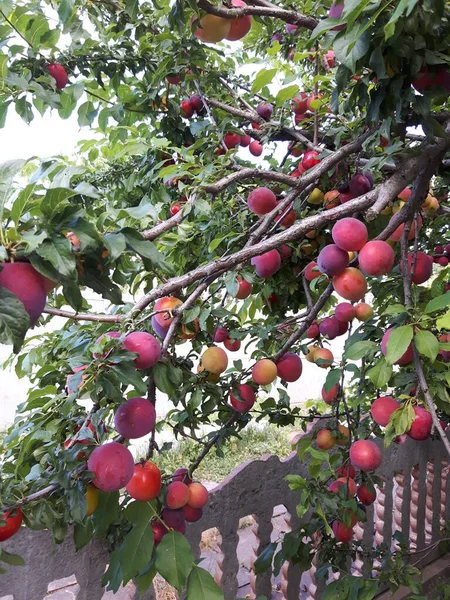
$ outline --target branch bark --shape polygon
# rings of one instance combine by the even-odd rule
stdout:
[[[265,2],[263,6],[253,6],[249,5],[242,7],[229,9],[227,8],[220,8],[212,4],[206,0],[198,0],[198,7],[210,14],[229,19],[234,19],[249,15],[254,15],[266,17],[274,17],[289,23],[295,24],[306,29],[313,30],[318,25],[318,20],[312,17],[304,15],[295,11],[279,8],[273,5],[268,6]]]

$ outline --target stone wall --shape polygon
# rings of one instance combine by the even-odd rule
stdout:
[[[284,477],[292,472],[307,478],[307,467],[293,454],[283,462],[274,456],[244,463],[211,492],[210,500],[200,521],[188,526],[187,535],[204,567],[209,569],[223,589],[226,600],[234,600],[238,597],[256,598],[263,595],[272,600],[317,600],[320,596],[322,587],[314,580],[314,564],[309,571],[301,572],[297,566],[285,565],[276,581],[266,573],[254,575],[253,562],[259,551],[270,542],[281,539],[282,533],[297,526],[296,508],[297,494],[289,489]],[[383,463],[377,473],[384,481],[383,489],[378,491],[377,502],[367,509],[367,524],[355,528],[355,537],[369,546],[392,540],[392,533],[400,529],[411,542],[411,549],[419,551],[435,543],[439,538],[441,525],[450,518],[450,480],[448,476],[447,459],[442,443],[438,441],[415,442],[408,439],[404,445],[392,445],[384,454]],[[26,567],[15,567],[7,574],[0,577],[0,600],[40,600],[45,597],[54,600],[94,600],[109,599],[134,600],[135,591],[131,585],[117,595],[105,594],[99,583],[108,561],[108,554],[97,540],[76,554],[71,538],[56,548],[52,547],[51,536],[46,531],[36,532],[24,529],[4,545],[7,550],[21,554],[27,562]],[[55,596],[55,580],[75,576],[60,597]],[[421,553],[423,566],[438,557],[440,552],[437,546],[431,551]],[[364,563],[358,558],[351,566],[353,574],[361,574]],[[153,592],[148,592],[146,600],[154,599]]]

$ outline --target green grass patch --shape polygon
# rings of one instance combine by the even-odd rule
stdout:
[[[300,431],[300,427],[286,426],[281,428],[268,423],[264,428],[260,429],[250,427],[241,432],[240,439],[235,437],[229,439],[223,447],[223,456],[218,456],[213,448],[196,471],[196,477],[201,480],[208,480],[218,482],[222,480],[234,469],[245,461],[256,459],[268,454],[286,458],[292,451],[291,440],[294,433]],[[193,462],[201,450],[200,446],[193,441],[184,439],[174,444],[173,448],[160,454],[156,454],[153,460],[166,473],[173,472],[176,468],[186,466]]]

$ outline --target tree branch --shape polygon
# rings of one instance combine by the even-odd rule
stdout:
[[[367,208],[374,202],[379,191],[375,189],[366,194],[341,206],[313,215],[295,223],[286,230],[276,234],[269,238],[251,247],[245,248],[229,256],[218,259],[195,269],[188,273],[168,280],[167,283],[151,291],[139,300],[127,316],[131,318],[136,312],[140,312],[157,299],[170,294],[199,280],[219,272],[226,272],[238,264],[247,261],[253,257],[264,253],[285,243],[296,240],[312,229],[318,229],[325,225],[345,216],[350,216]]]
[[[279,361],[282,356],[298,341],[310,326],[320,312],[333,291],[333,284],[330,282],[325,290],[319,298],[314,306],[310,311],[304,322],[295,333],[293,333],[282,347],[271,359],[275,362]]]
[[[204,447],[200,453],[194,461],[189,468],[189,475],[191,476],[215,444],[224,431],[234,423],[237,418],[238,414],[234,413],[226,422],[223,427],[216,432],[211,438],[208,442],[206,442]]]
[[[116,323],[120,323],[125,317],[125,315],[114,315],[87,313],[76,313],[69,311],[58,309],[48,306],[46,306],[43,311],[43,313],[51,315],[79,321],[105,322]]]
[[[220,8],[212,4],[206,0],[198,0],[198,7],[210,14],[229,19],[234,19],[249,15],[253,15],[269,17],[275,17],[286,22],[298,25],[307,29],[312,30],[317,26],[318,22],[315,18],[304,15],[295,11],[279,8],[273,5],[268,6],[265,2],[263,6],[252,6],[248,5],[243,7],[229,9],[227,8]]]

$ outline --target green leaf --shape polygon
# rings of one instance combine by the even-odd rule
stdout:
[[[138,588],[139,593],[142,595],[149,589],[157,572],[153,559],[149,566],[135,578],[135,582]]]
[[[76,271],[76,262],[72,250],[72,245],[68,239],[60,237],[52,237],[54,238],[45,240],[36,250],[37,254],[52,264],[53,267],[62,275],[68,277],[73,277]]]
[[[224,600],[224,595],[216,583],[211,574],[204,569],[197,566],[194,566],[188,578],[186,600]]]
[[[275,102],[277,107],[282,106],[287,100],[291,100],[299,90],[299,85],[292,85],[281,89],[277,94]]]
[[[170,372],[169,374],[170,367],[162,362],[158,362],[152,369],[152,373],[154,378],[155,384],[158,389],[164,393],[166,393],[169,397],[173,397],[176,391],[176,389],[170,377]]]
[[[114,365],[110,368],[118,375],[119,379],[122,383],[126,383],[134,387],[137,392],[142,395],[145,395],[147,390],[147,384],[142,380],[141,372],[136,369],[133,363],[126,362],[122,362]]]
[[[349,588],[349,583],[347,578],[343,577],[327,585],[325,590],[321,596],[321,600],[348,600]]]
[[[167,582],[174,587],[181,593],[190,572],[194,564],[194,556],[188,541],[180,532],[171,531],[164,536],[156,550],[156,569]]]
[[[162,261],[162,257],[153,242],[146,240],[137,232],[131,229],[126,228],[121,230],[121,231],[128,245],[138,254],[142,257],[150,260],[154,265],[161,265]]]
[[[118,518],[120,513],[119,498],[119,492],[112,492],[108,493],[99,491],[99,501],[98,506],[92,517],[94,521],[96,532],[100,535],[105,534],[109,526]]]
[[[328,522],[328,519],[323,509],[322,505],[319,503],[315,506],[316,510],[316,511],[320,517],[321,517],[324,523],[326,532],[328,535],[332,535],[332,530]]]
[[[450,291],[444,294],[432,299],[426,306],[424,312],[426,314],[434,312],[440,310],[449,306],[450,304]]]
[[[377,388],[384,388],[388,383],[392,375],[393,370],[391,365],[387,363],[386,359],[383,356],[372,368],[368,370],[367,374],[373,383]]]
[[[408,347],[412,340],[413,336],[413,327],[409,324],[404,326],[396,327],[391,332],[387,344],[387,351],[386,360],[388,364],[393,364],[404,355],[408,348]]]
[[[30,124],[34,118],[33,109],[31,103],[27,101],[25,96],[20,97],[15,103],[15,108],[18,115],[22,118],[25,123]]]
[[[407,402],[391,414],[390,418],[385,430],[384,445],[386,449],[395,437],[403,434],[409,430],[415,417],[415,413],[411,403]]]
[[[88,518],[85,523],[76,523],[74,527],[74,539],[76,551],[78,551],[85,546],[90,542],[93,536],[94,532],[94,523],[93,519]]]
[[[226,274],[224,279],[227,291],[230,296],[235,297],[237,293],[239,288],[239,284],[237,280],[236,274],[232,271],[231,271]]]
[[[11,192],[14,177],[19,173],[26,162],[25,160],[12,160],[0,164],[0,219],[2,215],[4,206]]]
[[[255,93],[261,90],[265,86],[271,82],[277,73],[279,69],[274,68],[272,69],[263,69],[259,71],[255,77],[252,87],[252,93]]]
[[[377,343],[370,341],[357,341],[346,349],[344,354],[344,358],[351,360],[356,360],[360,359],[365,356],[367,356],[370,352],[375,350],[379,347]]]
[[[51,217],[58,206],[63,202],[78,194],[73,190],[65,188],[50,188],[47,192],[41,202],[41,210],[48,218],[52,218]]]
[[[29,201],[33,194],[36,184],[33,183],[26,186],[19,194],[15,200],[11,208],[11,217],[14,220],[16,227]]]
[[[450,309],[444,316],[436,320],[436,326],[438,330],[446,329],[450,329]]]
[[[383,313],[383,315],[399,314],[407,312],[407,311],[406,307],[402,304],[396,304],[389,305]]]
[[[430,331],[420,330],[414,335],[414,340],[416,347],[420,354],[421,354],[429,358],[433,363],[436,358],[438,354],[439,350],[439,341]]]
[[[60,0],[58,8],[58,14],[60,19],[63,24],[66,23],[71,15],[74,7],[74,0]]]
[[[357,61],[365,55],[369,49],[370,45],[370,35],[368,31],[364,31],[366,26],[358,24],[349,30],[346,30],[335,39],[333,47],[337,60],[349,68],[353,72],[355,72]]]
[[[261,573],[269,569],[272,564],[273,557],[275,552],[277,548],[277,542],[272,542],[265,547],[260,553],[257,558],[254,564],[255,572],[257,574]]]
[[[0,286],[0,344],[12,344],[15,354],[19,351],[23,343],[26,333],[30,326],[30,319],[28,314],[25,310],[23,303],[17,297],[4,287]]]
[[[325,392],[330,392],[334,385],[339,382],[341,377],[341,373],[340,369],[333,369],[328,372],[325,382],[324,386]]]
[[[151,559],[154,545],[154,537],[151,520],[154,511],[148,511],[148,516],[146,520],[135,526],[126,536],[120,550],[120,556],[123,575],[123,583],[125,584],[129,581],[146,567]],[[145,503],[142,503],[145,508]]]
[[[125,0],[125,11],[132,21],[135,21],[138,15],[139,11],[139,5],[138,0]]]
[[[104,237],[104,242],[109,253],[110,258],[114,261],[118,258],[125,252],[126,248],[126,239],[124,235],[119,232],[114,233],[107,233]]]
[[[0,547],[0,561],[12,566],[25,566],[25,561],[20,555],[11,553]]]
[[[395,10],[387,24],[384,27],[385,36],[385,40],[387,40],[394,35],[395,31],[395,26],[399,19],[403,14],[406,11],[407,16],[409,16],[419,0],[400,0],[397,5]]]

